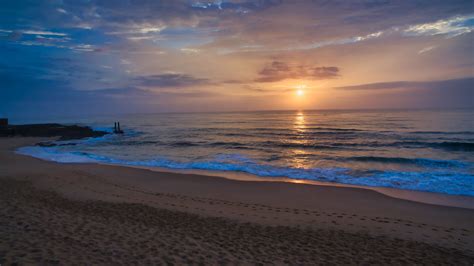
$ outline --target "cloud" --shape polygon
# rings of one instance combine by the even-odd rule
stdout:
[[[467,33],[471,32],[474,28],[474,15],[470,15],[468,16],[457,16],[446,19],[442,19],[435,22],[428,23],[424,23],[410,26],[406,29],[404,31],[405,34],[415,36],[425,36],[442,35],[440,34],[446,35],[449,37],[453,37],[461,35]]]
[[[130,26],[130,28],[123,31],[119,31],[109,32],[106,34],[113,35],[145,35],[151,33],[159,33],[165,29],[166,29],[166,26],[162,25],[152,25],[148,23],[147,23],[143,25],[134,25]],[[145,37],[143,36],[134,36],[136,37]]]
[[[193,54],[199,53],[200,51],[201,50],[190,48],[181,48],[180,51],[184,53]]]
[[[121,41],[146,42],[162,47],[178,49],[185,47],[199,49],[201,45],[216,43],[218,45],[222,39],[238,36],[239,40],[216,50],[221,53],[307,50],[339,45],[348,45],[365,41],[384,38],[391,35],[394,27],[399,28],[398,36],[402,33],[409,35],[442,34],[446,32],[455,35],[467,32],[472,29],[472,16],[466,15],[470,6],[466,1],[459,0],[430,2],[426,1],[423,12],[419,12],[419,3],[412,1],[393,3],[389,1],[326,1],[236,0],[198,1],[192,0],[160,1],[142,0],[139,5],[129,1],[112,1],[90,0],[85,2],[77,1],[49,1],[8,3],[0,11],[0,25],[9,25],[34,29],[62,29],[78,28],[99,30],[112,39],[100,38],[105,42],[117,43]],[[35,31],[56,34],[66,34],[48,30]],[[439,23],[428,22],[438,19]]]
[[[94,45],[81,43],[79,44],[71,44],[68,39],[62,38],[46,38],[39,35],[35,40],[21,41],[19,43],[20,45],[29,46],[56,47],[54,48],[67,49],[72,50],[78,52],[100,52],[105,49],[98,47]]]
[[[109,1],[98,0],[76,1],[71,0],[51,1],[31,1],[6,1],[0,9],[0,43],[3,51],[0,57],[0,68],[1,93],[7,89],[19,104],[24,97],[30,101],[61,102],[61,96],[69,102],[97,103],[99,109],[109,97],[122,104],[120,111],[129,108],[126,96],[142,95],[141,100],[151,99],[153,106],[172,106],[166,96],[176,99],[175,109],[189,110],[192,105],[178,102],[184,97],[203,95],[200,105],[213,106],[214,98],[204,102],[205,97],[216,97],[205,91],[224,92],[229,97],[222,106],[227,107],[228,102],[254,91],[265,95],[276,94],[287,87],[265,83],[293,79],[339,79],[323,83],[352,84],[362,83],[372,80],[420,80],[429,77],[451,78],[470,75],[472,67],[472,44],[474,18],[471,1],[461,0],[439,1],[391,1],[387,0],[339,1],[316,0],[297,1],[247,0],[187,0],[165,1],[143,0],[138,2],[125,0]],[[436,88],[447,93],[441,86],[424,82],[400,81],[356,86],[346,89],[352,92],[337,91],[344,97],[360,93],[354,90],[373,88],[372,92],[359,92],[368,95],[388,94],[411,90],[388,90],[392,88]],[[261,105],[254,108],[277,107],[278,103],[269,103],[268,98],[262,97]],[[460,84],[466,93],[461,102],[470,95],[466,83]],[[412,107],[424,102],[424,96],[414,100]],[[0,96],[1,105],[10,99]],[[329,63],[316,64],[313,58]],[[451,87],[456,84],[447,82],[443,85]],[[177,72],[156,72],[160,70],[173,70]],[[40,108],[29,108],[31,113]],[[58,61],[63,57],[70,61]],[[244,101],[242,108],[249,107]],[[361,64],[361,57],[367,63]]]
[[[65,33],[55,32],[49,31],[45,31],[27,30],[20,30],[20,32],[24,34],[35,35],[52,36],[67,36],[67,34]]]
[[[426,47],[418,51],[418,54],[421,54],[426,53],[436,48],[436,46],[430,46]]]
[[[167,91],[161,92],[157,95],[173,98],[179,99],[182,98],[204,98],[222,96],[223,94],[216,92],[205,91],[199,90],[195,90],[197,91],[181,92],[175,92]]]
[[[151,96],[154,94],[153,93],[147,90],[142,89],[133,87],[126,87],[122,88],[114,88],[98,89],[84,92],[91,95],[103,96],[120,97],[146,97]]]
[[[69,13],[65,10],[66,9],[58,8],[55,10],[58,11],[58,12],[63,14],[67,14]]]
[[[315,80],[335,78],[339,76],[339,68],[332,66],[328,67],[324,66],[320,67],[300,65],[293,66],[288,64],[284,62],[277,61],[273,61],[272,63],[264,67],[259,73],[259,77],[254,81],[259,82],[275,82],[287,79],[315,79]]]
[[[430,81],[404,81],[386,82],[363,84],[359,85],[349,86],[336,87],[333,89],[346,90],[376,90],[399,89],[440,89],[461,88],[465,88],[470,89],[474,92],[474,77],[466,77],[468,78],[452,79],[448,80]]]
[[[363,84],[354,86],[338,87],[335,89],[344,90],[352,90],[352,95],[354,95],[353,102],[363,102],[365,107],[376,108],[474,108],[474,77],[465,77],[467,78],[433,81],[403,81]],[[372,97],[374,100],[370,101],[368,97]]]
[[[327,79],[334,78],[339,76],[339,68],[337,67],[331,66],[333,67],[315,67],[310,69],[309,72],[311,78],[316,79]]]
[[[48,31],[25,30],[12,30],[0,29],[0,39],[6,39],[10,41],[17,41],[21,40],[25,36],[31,39],[31,37],[36,37],[36,39],[41,39],[45,40],[47,39],[53,41],[67,41],[71,40],[68,36],[68,34],[64,33]],[[28,41],[31,42],[31,40]],[[33,35],[35,36],[30,36]]]
[[[314,42],[312,43],[299,46],[291,46],[287,48],[279,50],[303,50],[316,49],[328,46],[337,45],[343,45],[356,43],[381,37],[384,33],[384,31],[377,31],[379,32],[375,32],[364,35],[338,39],[319,41]]]
[[[270,49],[266,46],[259,45],[255,46],[244,46],[233,49],[228,49],[223,52],[223,54],[227,54],[237,52],[249,52],[268,51],[270,50],[274,52],[282,51],[292,51],[317,49],[329,46],[334,46],[355,44],[361,42],[378,39],[388,36],[398,35],[413,36],[424,36],[445,35],[449,38],[472,32],[474,29],[474,15],[467,16],[457,16],[441,19],[434,22],[414,24],[406,26],[394,25],[390,25],[378,31],[355,36],[325,39],[315,35],[314,40],[307,40],[306,43],[297,45],[293,44],[283,47],[279,47]]]
[[[154,74],[156,75],[141,76],[133,78],[137,86],[152,87],[184,87],[197,85],[208,84],[210,83],[208,79],[198,78],[185,74]]]
[[[257,1],[235,0],[216,0],[214,1],[192,1],[191,6],[196,9],[211,11],[229,11],[237,13],[246,14],[252,11],[262,10],[272,6],[278,5],[282,3],[282,0],[269,0]]]
[[[132,37],[127,37],[128,40],[134,41],[149,40],[153,39],[155,37],[153,36],[130,36]]]
[[[246,90],[255,92],[264,93],[281,93],[286,92],[293,91],[295,90],[291,88],[283,89],[277,88],[279,89],[265,88],[257,87],[249,85],[244,85],[242,88]]]
[[[153,92],[138,88],[132,87],[108,87],[105,89],[91,89],[91,87],[99,88],[100,84],[84,86],[90,90],[81,90],[77,89],[78,85],[70,80],[69,70],[66,69],[64,73],[47,73],[50,72],[55,72],[50,65],[48,69],[44,64],[37,67],[32,66],[24,67],[13,67],[10,65],[0,65],[0,82],[2,86],[0,90],[0,113],[8,114],[10,116],[41,116],[45,119],[51,119],[51,116],[59,114],[110,113],[114,113],[128,111],[147,111],[155,96]],[[51,62],[50,64],[57,64],[64,68],[68,68],[66,60],[55,60],[55,63]],[[82,79],[92,81],[91,76]],[[79,70],[73,72],[83,72]]]

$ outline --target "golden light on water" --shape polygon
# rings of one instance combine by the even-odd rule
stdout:
[[[295,118],[294,127],[295,130],[304,130],[306,128],[305,124],[305,120],[304,113],[302,111],[298,111]]]
[[[306,125],[305,116],[303,112],[304,111],[298,111],[295,116],[295,118],[293,126],[294,131],[296,134],[296,139],[290,141],[294,144],[298,144],[303,145],[308,141],[304,139],[304,135],[306,131]],[[305,150],[295,148],[297,149],[291,149],[291,154],[293,155],[291,158],[291,163],[294,168],[305,168],[307,167],[307,163],[304,158],[303,159],[301,155],[307,154]]]

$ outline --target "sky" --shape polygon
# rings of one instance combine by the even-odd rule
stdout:
[[[446,0],[410,1],[368,0],[347,1],[309,0],[222,0],[218,1],[172,0],[165,1],[131,0],[16,0],[0,2],[0,116],[19,117],[31,116],[142,113],[271,110],[404,108],[474,108],[474,1]]]

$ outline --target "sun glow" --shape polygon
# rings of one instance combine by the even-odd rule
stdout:
[[[299,96],[303,96],[305,92],[304,90],[306,87],[306,85],[299,85],[295,87],[296,89],[296,95]]]

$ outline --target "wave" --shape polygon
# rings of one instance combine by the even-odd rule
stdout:
[[[324,127],[307,127],[306,129],[310,130],[325,131],[348,132],[358,132],[365,131],[365,130],[350,128],[342,128]]]
[[[453,132],[435,131],[413,131],[408,133],[415,134],[424,134],[441,135],[474,135],[474,131],[465,131]]]
[[[307,124],[304,128],[306,130],[315,131],[319,131],[346,132],[360,132],[365,131],[365,130],[350,128],[344,128],[324,127],[315,127],[307,126]],[[293,130],[290,128],[272,128],[268,127],[270,128],[252,128],[253,131],[261,132],[265,132],[270,131],[268,132],[283,131],[289,131]]]
[[[178,147],[182,147],[213,146],[217,147],[220,146],[227,148],[236,149],[252,149],[244,144],[239,142],[210,142],[210,143],[203,141],[192,142],[190,141],[174,141],[170,142],[149,140],[133,140],[121,139],[113,143],[114,145],[123,146],[141,146],[154,145],[163,146]],[[39,147],[40,146],[46,147],[63,146],[70,146],[77,145],[85,141],[72,141],[64,142],[56,141],[54,142],[40,143]],[[94,138],[95,143],[105,139],[103,139]],[[111,140],[110,136],[108,139]]]
[[[230,142],[223,141],[209,142],[201,141],[197,142],[185,141],[179,141],[167,142],[163,141],[129,140],[114,143],[117,145],[130,146],[153,145],[176,147],[196,147],[200,146],[213,147],[220,147],[234,149],[258,149],[259,147],[282,148],[301,148],[324,149],[339,149],[347,144],[341,143],[329,144],[299,143],[284,142],[274,141],[250,142],[246,144],[241,142],[229,141]],[[348,146],[354,145],[349,143]]]
[[[415,165],[427,167],[464,167],[468,164],[458,161],[450,160],[440,160],[421,158],[414,158],[392,157],[388,157],[366,156],[358,156],[354,157],[350,157],[343,160],[366,162],[392,163],[399,164]]]
[[[109,126],[89,126],[95,131],[103,131],[109,133],[113,133],[114,130],[113,127]]]
[[[104,140],[111,141],[116,145],[131,146],[154,145],[174,147],[182,148],[187,147],[220,147],[224,148],[246,150],[266,148],[291,148],[310,149],[333,150],[358,150],[372,148],[391,147],[414,148],[425,148],[440,149],[448,151],[474,152],[474,143],[463,141],[449,141],[437,142],[410,140],[405,140],[388,142],[378,141],[368,141],[368,138],[350,138],[346,137],[338,138],[330,138],[334,141],[328,142],[314,142],[313,138],[306,137],[314,134],[273,133],[268,134],[284,137],[287,140],[297,140],[292,142],[290,141],[269,140],[265,141],[248,141],[244,142],[230,141],[217,141],[213,142],[203,141],[175,141],[153,140],[146,139],[140,140],[132,139],[143,134],[135,130],[130,130],[123,136],[118,136],[111,134],[98,138],[92,138],[81,140],[61,141],[45,144],[45,146],[66,146],[86,143],[89,144],[99,143]],[[403,163],[401,159],[397,163]],[[259,136],[257,134],[248,136]],[[336,140],[343,140],[339,142]]]
[[[437,142],[413,141],[399,141],[389,142],[371,141],[365,142],[335,142],[328,144],[328,146],[339,147],[343,148],[346,147],[359,147],[372,148],[389,147],[412,148],[425,148],[440,149],[450,151],[459,151],[470,152],[474,151],[474,143],[470,142],[457,142],[453,141]]]
[[[320,143],[299,143],[285,142],[267,141],[260,144],[267,146],[271,146],[289,148],[302,148],[325,149],[353,149],[358,147],[361,148],[369,148],[392,147],[415,148],[427,148],[440,149],[449,151],[453,151],[474,152],[474,143],[468,142],[434,142],[412,141],[381,142],[377,141],[363,142],[342,142]]]
[[[223,147],[231,149],[253,149],[242,143],[238,142],[213,142],[206,145],[210,146]]]
[[[199,141],[195,142],[189,141],[175,141],[171,142],[161,141],[137,140],[130,140],[120,141],[115,144],[120,145],[134,146],[147,145],[155,145],[175,147],[195,147],[200,146],[229,148],[236,149],[258,149],[259,147],[282,148],[322,149],[344,149],[367,148],[393,147],[414,148],[428,148],[441,149],[451,151],[459,151],[470,152],[474,151],[474,143],[468,142],[434,142],[412,141],[378,142],[380,141],[350,142],[335,142],[315,143],[305,138],[290,138],[292,140],[302,140],[302,142],[264,141],[241,143],[243,142],[227,141],[219,141],[213,142]],[[57,144],[61,146],[65,144]]]
[[[180,147],[186,147],[195,146],[199,146],[199,143],[190,142],[186,141],[178,141],[176,142],[168,143],[169,146]]]
[[[56,148],[35,146],[17,149],[18,153],[48,160],[65,163],[78,163],[89,162],[104,163],[133,166],[159,167],[175,169],[195,169],[217,171],[234,171],[243,172],[263,177],[286,177],[294,179],[300,179],[368,186],[390,187],[402,189],[425,191],[458,195],[474,196],[474,175],[467,173],[458,173],[451,171],[441,171],[434,169],[424,172],[390,171],[363,171],[356,174],[351,169],[343,168],[297,168],[260,164],[242,155],[229,155],[223,154],[215,156],[214,160],[184,162],[162,158],[135,161],[123,160],[96,154],[81,152],[62,152]],[[393,160],[404,163],[408,162],[406,158],[401,158],[365,157],[359,157],[360,160]],[[430,159],[414,159],[424,163],[434,163]],[[435,164],[443,163],[435,160]]]
[[[236,137],[255,137],[255,135],[253,134],[237,133],[216,133],[216,134],[221,136]]]
[[[412,147],[426,147],[433,148],[442,149],[450,151],[463,151],[470,152],[474,151],[474,143],[468,142],[433,142],[413,141],[403,141],[399,142],[395,142],[391,144],[395,146]]]
[[[262,146],[271,147],[292,148],[297,148],[316,149],[340,149],[340,147],[338,147],[330,145],[323,144],[307,143],[300,143],[269,141],[265,141],[263,142],[259,142],[258,145]]]
[[[432,145],[441,147],[441,148],[454,151],[470,151],[470,152],[474,151],[474,143],[466,142],[442,142],[440,143],[433,143]]]
[[[59,150],[49,147],[34,146],[32,147],[25,147],[19,148],[16,152],[19,154],[32,156],[33,157],[51,161],[63,163],[81,163],[94,162],[98,162],[96,159],[90,158],[88,154],[83,153],[63,152]]]

